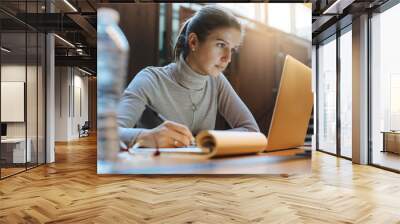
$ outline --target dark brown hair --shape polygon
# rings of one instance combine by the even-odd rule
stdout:
[[[239,22],[232,13],[230,13],[218,7],[214,6],[205,6],[197,12],[190,18],[184,23],[180,30],[174,46],[174,60],[177,61],[182,53],[184,58],[186,58],[189,52],[188,39],[189,33],[195,33],[197,36],[200,42],[203,42],[212,31],[218,28],[235,28],[241,31],[241,26]]]

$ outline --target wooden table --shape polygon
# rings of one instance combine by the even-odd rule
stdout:
[[[97,173],[100,174],[298,174],[311,172],[311,154],[304,154],[304,149],[299,148],[274,152],[262,153],[255,155],[250,155],[208,159],[201,156],[171,153],[163,153],[159,156],[154,156],[151,150],[133,155],[126,152],[121,152],[118,156],[118,160],[114,163],[97,160]]]

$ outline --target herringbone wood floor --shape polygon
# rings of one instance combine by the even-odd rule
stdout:
[[[254,175],[224,176],[97,176],[96,171],[96,147],[95,136],[67,144],[56,144],[56,163],[39,167],[24,173],[0,181],[0,223],[178,223],[374,223],[400,223],[400,175],[368,166],[352,165],[350,161],[336,158],[332,156],[317,152],[313,156],[313,174],[297,175],[287,177]]]

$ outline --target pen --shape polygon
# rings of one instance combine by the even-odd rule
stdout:
[[[136,149],[140,148],[141,144],[140,146],[140,141],[138,142],[136,142],[133,146],[128,149],[128,152],[132,154],[134,154],[135,149]]]
[[[167,121],[167,119],[159,113],[157,113],[157,115],[161,122],[159,123],[162,123],[166,121]],[[194,136],[192,139],[191,137],[191,141],[189,147],[191,146],[195,146],[196,145]]]
[[[120,149],[123,151],[127,151],[128,150],[128,146],[122,141],[120,141]]]
[[[161,122],[159,123],[162,123],[166,121],[167,121],[167,119],[159,113],[157,113],[157,115]]]
[[[135,149],[141,148],[140,147],[140,142],[135,143],[132,147],[128,147],[123,141],[120,141],[120,147],[121,151],[128,151],[128,152],[133,154]]]

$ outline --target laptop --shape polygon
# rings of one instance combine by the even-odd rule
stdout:
[[[313,106],[312,79],[312,73],[310,68],[291,56],[286,55],[279,88],[267,138],[267,146],[265,151],[271,151],[294,148],[305,145],[304,143]]]

